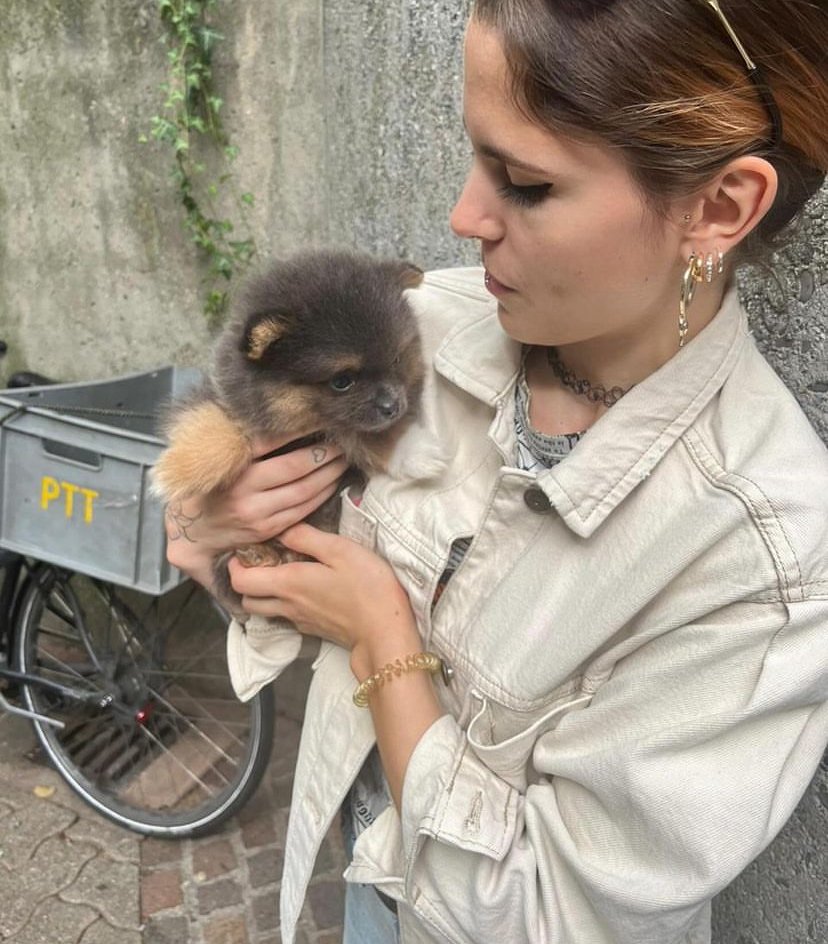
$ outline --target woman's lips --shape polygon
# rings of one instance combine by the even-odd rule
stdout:
[[[502,283],[497,279],[486,269],[484,279],[487,290],[497,297],[513,291],[510,287]]]

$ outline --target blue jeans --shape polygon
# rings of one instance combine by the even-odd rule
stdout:
[[[381,898],[374,886],[346,882],[343,944],[399,944],[399,923],[396,915]],[[355,836],[351,820],[349,804],[347,800],[342,809],[342,829],[346,856],[350,862],[355,841]]]

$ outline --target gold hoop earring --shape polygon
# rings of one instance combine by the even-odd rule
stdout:
[[[704,269],[704,281],[708,284],[712,283],[714,276],[714,256],[712,252],[708,252],[705,256]]]
[[[678,324],[679,332],[679,350],[684,346],[689,328],[687,317],[687,310],[692,302],[695,294],[696,285],[705,280],[705,266],[701,255],[693,252],[689,258],[687,267],[682,278],[680,291]]]
[[[722,274],[724,270],[724,254],[717,246],[715,253],[709,252],[705,255],[704,268],[704,281],[708,284],[712,283],[715,277]]]

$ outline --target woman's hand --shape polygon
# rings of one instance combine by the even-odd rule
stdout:
[[[242,605],[247,612],[269,617],[280,616],[292,620],[301,631],[333,641],[351,651],[351,664],[356,676],[362,680],[393,659],[418,651],[422,645],[408,598],[389,564],[373,552],[343,536],[324,532],[305,524],[299,524],[280,534],[280,541],[292,550],[313,557],[313,561],[289,563],[273,567],[246,568],[234,559],[229,563],[232,587],[243,596]]]
[[[316,558],[272,567],[245,568],[235,559],[229,563],[233,588],[243,596],[243,607],[250,613],[291,618],[300,631],[320,636],[351,650],[351,668],[356,679],[361,682],[395,660],[420,651],[422,644],[408,597],[389,564],[373,552],[340,535],[323,532],[301,523],[280,534],[280,540],[290,549]],[[384,770],[395,804],[400,810],[405,773],[410,757],[421,737],[442,713],[429,674],[415,670],[398,676],[372,693],[369,702]]]
[[[253,463],[228,490],[171,504],[165,514],[168,542],[167,557],[172,564],[209,587],[212,579],[212,559],[217,554],[245,544],[258,543],[270,539],[304,518],[335,493],[339,479],[348,466],[339,449],[330,445],[321,444],[301,448],[289,453]],[[264,455],[290,441],[284,438],[254,443],[256,455]]]

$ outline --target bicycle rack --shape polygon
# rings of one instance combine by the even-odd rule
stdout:
[[[65,723],[59,720],[22,708],[15,706],[8,701],[0,691],[0,709],[11,714],[25,717],[31,720],[37,720],[54,726],[59,730],[65,728]]]

